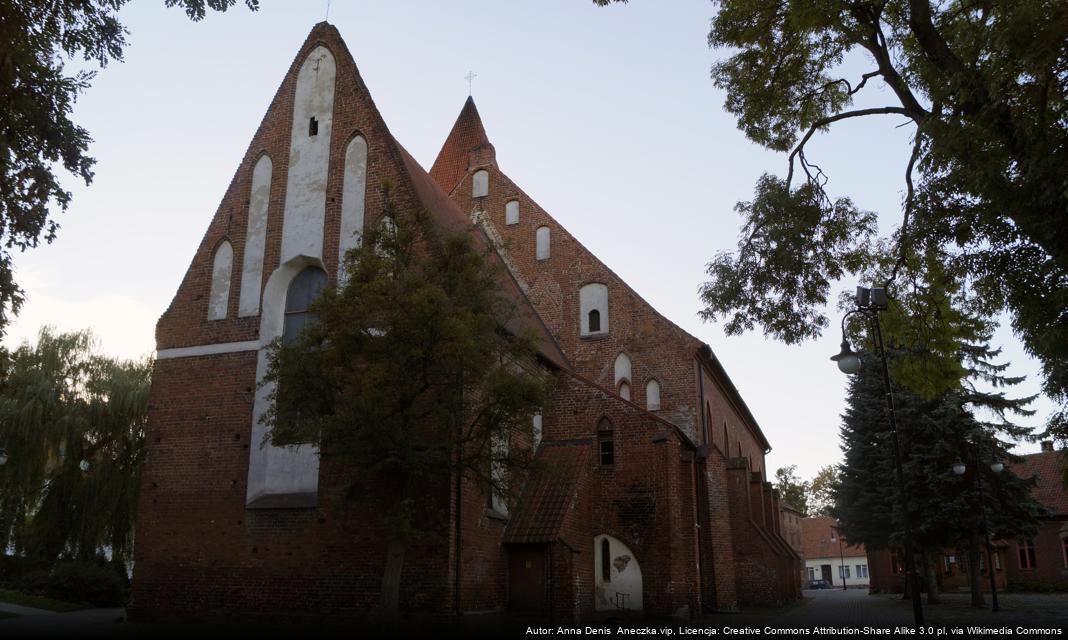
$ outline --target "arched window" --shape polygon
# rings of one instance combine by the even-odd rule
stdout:
[[[614,362],[614,383],[618,386],[621,381],[629,381],[632,377],[632,367],[630,357],[625,353],[619,353]]]
[[[596,309],[591,309],[588,314],[588,324],[589,332],[593,333],[600,332],[600,311]]]
[[[311,304],[325,286],[327,277],[325,271],[317,267],[307,267],[296,276],[289,285],[286,297],[284,325],[282,339],[284,345],[292,344],[307,325],[314,322],[314,315],[308,311]]]
[[[661,409],[660,388],[660,384],[655,379],[649,381],[646,386],[646,403],[648,411],[657,411]]]
[[[516,200],[511,200],[505,204],[505,221],[506,225],[511,225],[518,224],[519,220],[519,202]]]
[[[485,170],[479,170],[473,175],[472,190],[472,196],[477,198],[480,197],[484,197],[488,195],[488,172]]]
[[[603,334],[609,332],[608,299],[608,291],[607,286],[601,283],[590,283],[583,286],[580,290],[579,300],[580,320],[580,336],[585,336]]]
[[[631,400],[631,391],[629,383],[626,381],[624,381],[619,384],[618,389],[618,393],[620,397],[626,400]]]
[[[212,277],[209,299],[208,320],[214,320],[223,319],[227,316],[231,275],[232,273],[233,252],[231,244],[224,240],[216,249],[213,260]]]
[[[536,413],[533,417],[533,432],[532,436],[533,442],[533,448],[536,449],[539,445],[542,439],[543,428],[542,419],[542,413]]]
[[[547,260],[550,256],[550,228],[546,226],[541,226],[536,231],[536,260]]]
[[[272,162],[270,157],[264,153],[258,160],[252,172],[252,181],[248,207],[248,215],[243,258],[243,266],[239,297],[239,306],[238,315],[242,317],[253,316],[259,314],[263,269],[263,262],[272,172]]]

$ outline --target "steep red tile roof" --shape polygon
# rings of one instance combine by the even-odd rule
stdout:
[[[1011,465],[1013,472],[1025,479],[1032,477],[1037,477],[1037,484],[1032,493],[1035,499],[1042,504],[1052,509],[1058,514],[1068,514],[1068,491],[1063,484],[1063,470],[1066,464],[1065,451],[1043,451],[1038,453],[1022,456],[1022,462]]]
[[[430,175],[446,193],[451,193],[458,183],[473,166],[495,163],[495,150],[489,140],[473,99],[469,96],[439,153],[430,171]]]
[[[586,466],[591,446],[590,440],[563,442],[544,442],[537,456],[538,468],[529,480],[516,511],[512,516],[504,538],[505,543],[532,543],[551,542],[557,539],[572,502],[581,470]]]
[[[863,547],[843,543],[840,548],[835,518],[816,516],[801,519],[802,537],[802,551],[805,559],[846,556],[845,557],[865,556],[866,552]]]

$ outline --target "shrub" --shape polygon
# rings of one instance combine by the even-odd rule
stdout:
[[[83,562],[62,562],[55,565],[48,576],[46,594],[54,598],[71,602],[83,602],[98,607],[116,607],[125,605],[128,594],[128,587],[125,580],[117,574],[115,570],[109,566]]]
[[[0,555],[0,586],[12,587],[17,585],[25,575],[33,571],[45,568],[45,564],[39,560],[22,556]]]
[[[1007,591],[1011,592],[1054,593],[1068,592],[1068,583],[1049,583],[1034,581],[1025,581],[1021,582],[1010,582],[1007,586]]]

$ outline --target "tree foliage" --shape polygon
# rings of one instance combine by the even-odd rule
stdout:
[[[839,481],[839,475],[838,468],[833,465],[828,465],[821,468],[809,484],[809,499],[810,515],[817,516],[832,516],[834,507],[834,493]]]
[[[517,468],[529,459],[529,449],[506,444],[513,429],[530,429],[530,419],[547,397],[548,381],[536,370],[534,338],[503,329],[516,309],[502,288],[498,267],[472,240],[474,232],[438,237],[428,213],[398,216],[386,187],[383,223],[365,233],[361,246],[348,252],[343,263],[344,284],[327,287],[311,308],[317,318],[291,345],[275,344],[264,384],[273,385],[273,408],[264,416],[273,445],[316,442],[324,458],[336,457],[365,473],[394,479],[400,499],[393,510],[401,525],[410,526],[414,521],[404,509],[420,486],[439,481],[454,469],[481,480],[502,495],[513,489],[500,469]]]
[[[24,343],[10,355],[0,396],[0,443],[10,455],[7,463],[0,467],[0,546],[13,548],[17,553],[50,562],[62,557],[83,560],[99,560],[107,551],[118,566],[131,561],[134,522],[152,363],[148,361],[119,361],[94,353],[91,332],[57,333],[45,326],[34,345]]]
[[[792,465],[777,469],[775,473],[775,487],[779,492],[782,502],[798,510],[802,516],[808,516],[808,501],[809,483],[800,479],[796,472],[797,465]]]
[[[104,67],[111,61],[121,61],[127,33],[116,14],[129,0],[62,0],[55,2],[24,0],[0,3],[0,203],[0,335],[9,321],[8,312],[17,314],[25,295],[14,279],[11,249],[22,251],[53,240],[59,226],[52,213],[68,209],[72,193],[62,185],[56,169],[60,168],[89,185],[92,180],[95,161],[89,154],[90,133],[70,119],[77,96],[91,85],[95,70],[68,71],[67,64],[80,58]],[[202,19],[208,9],[222,11],[234,5],[237,0],[165,0],[166,7],[181,6],[192,20]],[[244,0],[249,9],[258,9],[258,0]]]
[[[1068,5],[1057,0],[999,0],[935,3],[924,0],[793,2],[786,0],[722,0],[709,35],[710,46],[731,52],[711,70],[716,85],[726,91],[726,107],[750,141],[789,154],[785,179],[767,175],[758,180],[753,200],[737,205],[746,220],[736,251],[713,257],[702,293],[705,319],[725,318],[728,334],[761,327],[767,335],[792,343],[817,336],[829,325],[824,312],[833,282],[849,274],[873,283],[889,282],[893,296],[922,301],[931,290],[948,286],[950,307],[987,322],[1006,310],[1026,349],[1042,363],[1047,394],[1062,402],[1062,411],[1049,419],[1053,432],[1068,438],[1064,409],[1068,391]],[[847,198],[832,198],[827,191],[829,178],[807,154],[810,139],[844,119],[883,118],[888,126],[907,125],[912,131],[912,152],[902,171],[903,206],[900,222],[890,235],[876,239],[875,215],[857,210]],[[898,328],[929,340],[935,357],[947,342],[967,343],[967,336],[955,335],[944,306],[916,304]],[[938,378],[921,391],[928,397],[957,387],[952,375]],[[843,61],[865,59],[869,69],[857,77],[843,75]],[[880,106],[856,108],[853,100],[873,94],[886,97]],[[924,383],[924,376],[905,376],[905,383]]]

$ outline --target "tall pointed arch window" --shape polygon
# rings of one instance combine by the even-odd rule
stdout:
[[[325,271],[320,268],[312,266],[304,269],[292,280],[287,291],[282,339],[284,345],[292,344],[297,339],[304,328],[315,321],[314,315],[309,310],[312,302],[317,297],[324,287],[327,279]]]
[[[209,299],[208,320],[214,320],[223,319],[227,317],[231,276],[232,272],[233,250],[230,242],[224,240],[217,247],[213,258],[212,277]]]
[[[661,407],[661,393],[659,381],[652,379],[646,384],[646,406],[649,411],[658,411]]]

